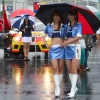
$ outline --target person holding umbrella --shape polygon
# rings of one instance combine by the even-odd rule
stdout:
[[[28,60],[29,49],[30,47],[30,42],[32,42],[31,30],[32,31],[34,31],[34,29],[30,22],[28,18],[28,16],[26,16],[22,25],[21,26],[20,31],[22,31],[22,36],[23,48],[24,56],[24,60]]]
[[[70,9],[69,11],[68,9],[67,16],[67,17],[69,21],[68,25],[67,23],[66,38],[67,38],[62,45],[63,46],[65,46],[65,57],[67,68],[68,68],[69,76],[71,83],[71,89],[69,94],[68,95],[69,98],[73,98],[74,97],[77,90],[78,90],[76,86],[78,77],[77,73],[77,69],[79,65],[80,61],[81,52],[81,48],[79,42],[79,40],[82,35],[82,27],[81,23],[78,23],[78,12],[76,10],[72,9]]]
[[[49,55],[53,69],[54,73],[54,82],[56,87],[55,88],[55,96],[56,98],[60,96],[60,84],[63,76],[63,72],[64,58],[64,50],[61,46],[60,44],[62,44],[64,39],[65,27],[63,19],[63,15],[62,15],[61,11],[56,9],[56,10],[53,11],[51,18],[51,22],[49,24],[48,23],[44,32],[43,40],[47,48],[50,48],[49,53]],[[47,34],[50,38],[51,36],[51,45],[48,44],[46,40],[46,38]]]

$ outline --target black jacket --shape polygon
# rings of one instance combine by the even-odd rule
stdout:
[[[34,29],[32,25],[28,26],[25,26],[22,24],[20,29],[19,29],[22,33],[22,37],[31,37],[32,33],[31,35],[31,31],[34,31]],[[21,30],[25,29],[25,32]]]

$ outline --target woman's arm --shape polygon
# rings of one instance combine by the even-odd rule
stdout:
[[[43,40],[43,41],[47,48],[51,48],[50,47],[47,42],[46,39],[47,34],[48,36],[48,25],[47,25],[44,31]]]
[[[33,32],[35,28],[34,24],[33,27],[31,24],[31,29]]]
[[[80,37],[76,36],[76,37],[69,40],[65,40],[65,44],[69,44],[74,42],[80,39]]]
[[[44,37],[43,35],[43,41],[47,48],[51,48],[50,47],[47,42],[46,39],[47,33]]]
[[[25,28],[24,28],[23,24],[22,24],[19,30],[20,31],[21,31],[25,32]]]

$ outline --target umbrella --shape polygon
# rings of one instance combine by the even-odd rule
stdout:
[[[34,12],[28,9],[22,8],[23,9],[14,10],[16,11],[12,12],[10,16],[13,18],[19,15],[23,14],[27,14],[31,16],[34,16]]]
[[[30,22],[32,26],[33,24],[34,26],[34,17],[31,16],[27,14],[22,14],[24,15],[17,16],[11,20],[11,25],[14,29],[15,28],[19,29],[23,23],[24,20],[27,16]]]
[[[92,6],[85,6],[94,13],[98,18],[100,21],[100,11],[94,7]]]
[[[67,23],[68,22],[67,15],[67,11],[70,9],[76,9],[78,12],[78,21],[82,23],[82,33],[85,34],[94,34],[100,27],[100,22],[98,18],[92,13],[94,12],[92,12],[88,9],[85,7],[76,5],[69,3],[53,3],[55,4],[51,4],[41,5],[38,11],[35,16],[40,20],[46,25],[48,24],[46,23],[50,23],[52,12],[56,9],[58,9],[62,11],[64,17],[64,21]]]

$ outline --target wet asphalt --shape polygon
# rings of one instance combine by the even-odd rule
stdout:
[[[54,92],[54,88],[53,71],[50,62],[50,60],[44,57],[44,53],[38,53],[40,52],[34,53],[31,52],[29,55],[30,61],[26,62],[20,59],[11,59],[13,58],[5,59],[3,57],[3,49],[0,49],[0,100],[68,100],[67,93],[70,89],[70,83],[66,66],[64,66],[64,74],[63,79],[61,85],[61,97],[57,99],[55,99]],[[76,97],[73,99],[69,99],[72,100],[100,100],[100,43],[95,43],[93,48],[92,49],[91,53],[90,51],[89,54],[88,65],[90,68],[89,72],[81,71],[77,74],[79,75],[78,80],[77,86],[79,90],[77,93]]]

